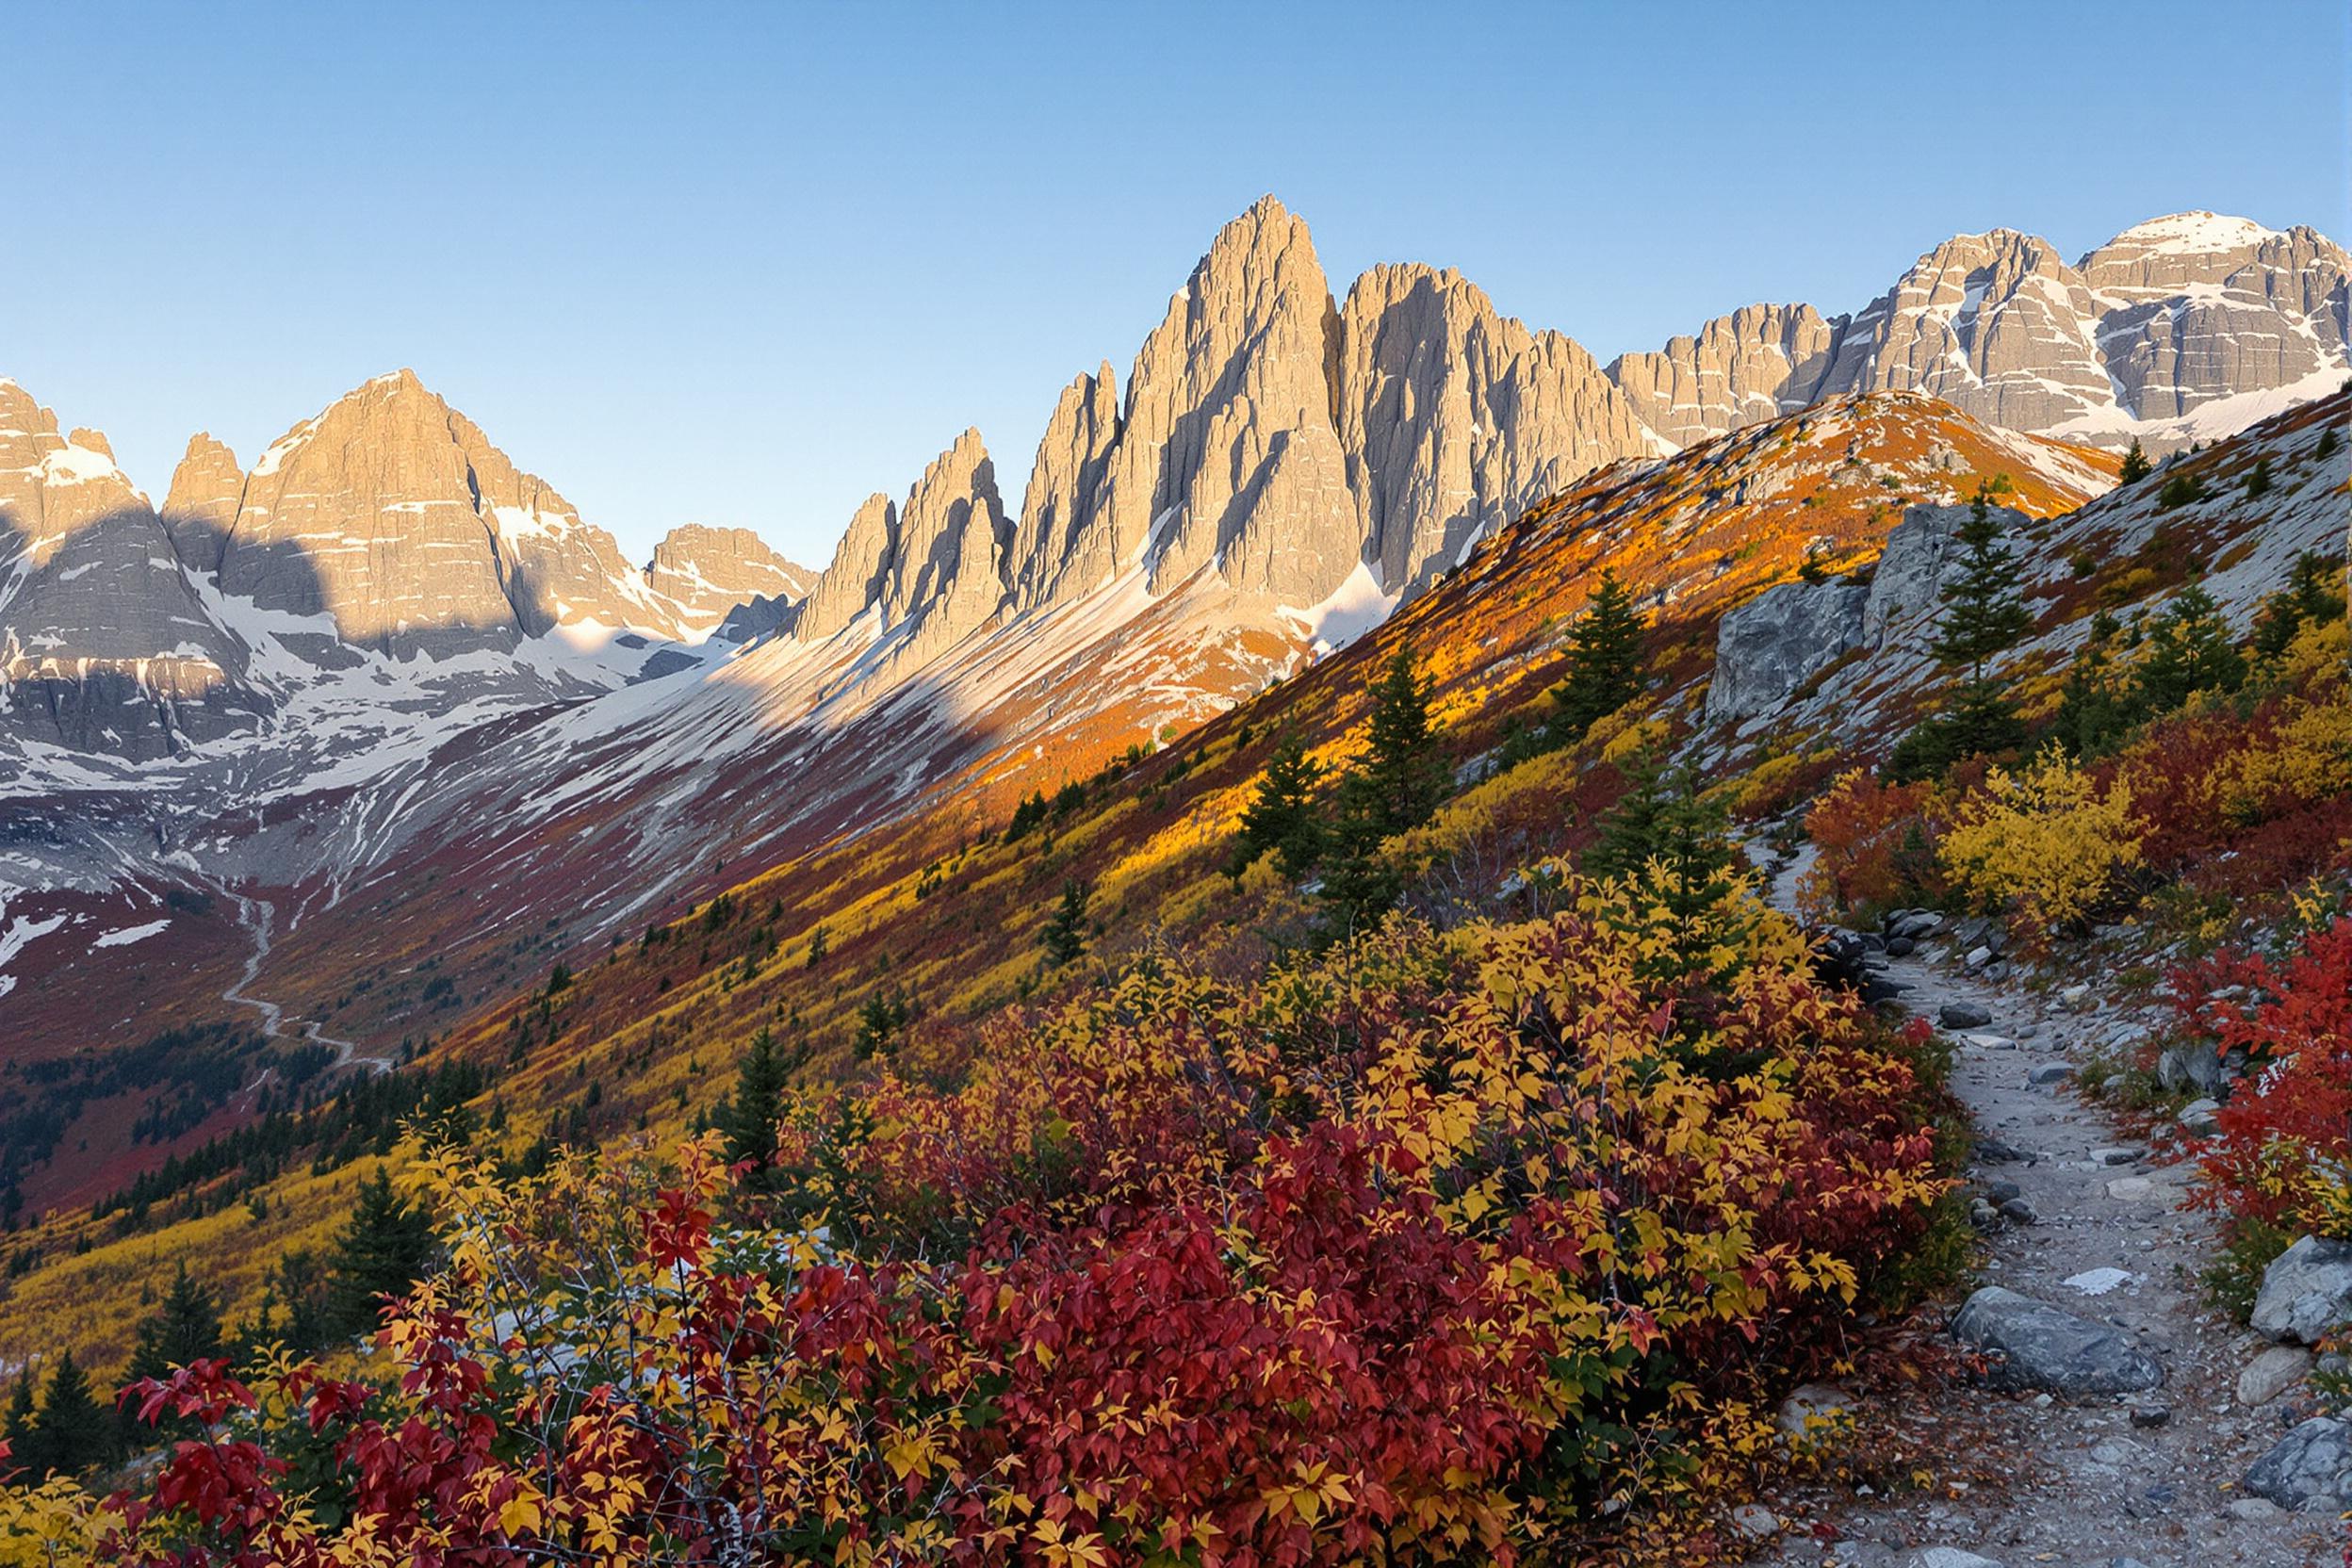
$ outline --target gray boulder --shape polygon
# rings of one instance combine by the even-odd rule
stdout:
[[[1709,722],[1746,718],[1779,709],[1806,681],[1860,644],[1864,604],[1869,589],[1840,582],[1812,583],[1800,581],[1779,584],[1723,616],[1719,626],[1716,667],[1705,710]]]
[[[1993,1021],[1990,1011],[1976,1004],[1962,1002],[1945,1004],[1938,1012],[1938,1026],[1952,1030],[1966,1030],[1985,1027]]]
[[[2169,1092],[2196,1092],[2202,1098],[2218,1099],[2226,1096],[2230,1084],[2242,1070],[2245,1059],[2243,1053],[2233,1052],[2226,1059],[2208,1045],[2193,1043],[2167,1048],[2159,1057],[2156,1070],[2160,1082]]]
[[[2330,1417],[2314,1417],[2296,1426],[2246,1472],[2243,1484],[2246,1492],[2288,1509],[2300,1509],[2315,1498],[2328,1499],[2329,1508],[2352,1504],[2352,1423]]]
[[[2162,1385],[2165,1377],[2161,1365],[2131,1344],[2118,1330],[2075,1315],[1996,1285],[1974,1292],[1952,1322],[1955,1337],[1997,1356],[1990,1377],[1997,1387],[2043,1389],[2068,1394],[2112,1394],[2146,1391]]]
[[[2275,1340],[2315,1344],[2329,1331],[2352,1323],[2352,1242],[2333,1241],[2305,1235],[2274,1260],[2265,1271],[2251,1317],[2252,1328]]]

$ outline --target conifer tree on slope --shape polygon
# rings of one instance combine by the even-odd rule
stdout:
[[[189,1276],[184,1260],[178,1265],[171,1289],[153,1313],[139,1324],[133,1352],[122,1380],[126,1384],[151,1379],[163,1381],[176,1368],[227,1353],[216,1295]],[[126,1401],[119,1413],[130,1444],[151,1442],[156,1430],[138,1418],[136,1402]],[[160,1423],[164,1433],[184,1434],[192,1425],[184,1418],[167,1418]]]
[[[1302,741],[1293,734],[1282,739],[1259,779],[1256,795],[1242,815],[1240,835],[1227,871],[1236,879],[1266,853],[1276,854],[1284,875],[1296,880],[1306,875],[1322,857],[1326,835],[1315,796],[1325,770],[1308,756]]]
[[[27,1364],[14,1380],[5,1415],[0,1417],[0,1438],[5,1438],[9,1447],[10,1464],[24,1469],[36,1478],[42,1472],[34,1463],[38,1452],[36,1380],[33,1367]]]
[[[1063,968],[1081,957],[1086,950],[1086,890],[1078,881],[1071,879],[1065,882],[1060,903],[1043,929],[1041,939],[1047,962],[1054,969]]]
[[[1642,627],[1631,596],[1612,568],[1604,570],[1585,612],[1571,630],[1566,676],[1551,692],[1556,707],[1548,737],[1556,746],[1573,745],[1583,739],[1593,724],[1640,695]]]
[[[1450,782],[1450,769],[1436,744],[1429,715],[1430,689],[1416,671],[1410,649],[1399,647],[1371,690],[1373,704],[1366,754],[1358,770],[1364,779],[1366,822],[1384,839],[1423,825],[1433,815]]]
[[[42,1393],[40,1411],[33,1427],[32,1441],[35,1456],[28,1457],[27,1468],[76,1475],[119,1454],[117,1423],[113,1413],[98,1401],[88,1375],[67,1350],[54,1363]]]
[[[2233,692],[2245,681],[2246,663],[2213,598],[2198,584],[2191,583],[2150,625],[2146,652],[2136,671],[2139,700],[2146,713],[2158,714],[2179,708],[2197,691]]]
[[[777,1129],[794,1062],[777,1048],[772,1030],[764,1026],[758,1032],[739,1071],[735,1095],[721,1105],[717,1120],[727,1161],[731,1165],[748,1163],[754,1167],[746,1184],[760,1186],[771,1173],[769,1168],[778,1148]]]
[[[374,1177],[361,1185],[356,1205],[330,1261],[330,1283],[322,1328],[332,1337],[365,1334],[379,1325],[384,1297],[402,1297],[432,1266],[434,1243],[429,1216],[406,1203],[394,1189],[388,1171],[380,1168]]]
[[[1888,774],[1899,778],[1934,776],[1958,760],[2022,745],[2026,733],[1999,682],[1990,677],[1990,662],[2019,640],[2033,623],[2016,589],[2013,554],[2003,543],[1985,491],[1980,489],[1972,502],[1970,519],[1960,527],[1955,539],[1962,548],[1955,572],[1939,591],[1944,609],[1930,652],[1959,681],[1942,711],[1918,727],[1898,745],[1889,760]]]
[[[1399,648],[1371,689],[1373,706],[1366,755],[1342,778],[1334,805],[1334,820],[1322,858],[1323,885],[1318,896],[1326,907],[1324,936],[1334,939],[1374,924],[1402,890],[1403,874],[1383,850],[1384,841],[1429,821],[1450,783],[1450,772],[1429,720],[1429,687],[1417,674],[1409,649]]]
[[[2124,485],[2132,484],[2148,476],[2152,466],[2138,438],[2133,437],[2123,460],[2118,476],[2118,483]]]

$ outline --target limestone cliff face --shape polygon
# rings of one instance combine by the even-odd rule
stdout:
[[[1828,370],[1838,330],[1810,305],[1753,304],[1707,322],[1695,336],[1675,336],[1659,351],[1621,355],[1608,369],[1610,377],[1633,403],[1643,421],[1674,446],[1686,446],[1800,408],[1814,400]]]
[[[813,575],[774,550],[751,530],[689,524],[673,529],[658,543],[645,573],[654,594],[676,605],[686,629],[702,632],[725,623],[736,609],[762,601],[768,614],[806,597]]]
[[[2176,215],[2133,227],[2083,256],[2078,268],[2101,309],[2100,346],[2110,373],[2127,404],[2143,419],[2186,415],[2203,404],[2249,389],[2290,385],[2343,367],[2346,358],[2346,275],[2352,265],[2344,250],[2307,226],[2276,233],[2246,220],[2199,212]]]
[[[1006,572],[1013,530],[1005,515],[991,462],[977,429],[970,429],[927,466],[898,513],[898,544],[881,598],[886,628],[904,638],[899,657],[918,663],[990,622],[1006,604]]]
[[[1824,397],[1891,390],[1919,391],[1952,403],[1977,418],[2014,429],[2041,432],[2114,408],[2114,394],[2099,359],[2095,303],[2082,277],[2044,240],[2007,229],[1956,237],[1922,256],[1891,289],[1849,322],[1821,392]]]
[[[977,430],[969,430],[929,464],[900,504],[877,493],[859,507],[828,565],[797,611],[792,633],[803,642],[822,642],[870,614],[873,635],[890,644],[889,665],[898,671],[919,664],[991,622],[1011,606],[1013,526],[1006,516],[990,458]]]
[[[1851,317],[1821,318],[1808,306],[1751,305],[1658,351],[1620,356],[1609,372],[1662,438],[1683,446],[1831,396],[1911,389],[1940,398],[1992,424],[2120,448],[2137,437],[2157,452],[2231,433],[2279,406],[2260,393],[2320,396],[2352,366],[2352,263],[2342,249],[2307,226],[2277,232],[2245,219],[2191,211],[2140,223],[2068,266],[2044,239],[2008,230],[1953,237],[1926,253],[1882,297]],[[2193,418],[2199,411],[2236,397],[2243,401]]]
[[[580,624],[675,636],[681,630],[676,608],[653,593],[608,531],[591,526],[546,482],[516,467],[475,425],[403,370],[368,383],[275,442],[247,476],[217,559],[220,588],[275,611],[330,616],[343,641],[398,655],[514,647],[517,639]],[[218,514],[219,486],[206,487],[218,459],[193,450],[167,510],[190,541],[201,538]]]
[[[1519,321],[1499,316],[1486,294],[1455,271],[1413,265],[1376,267],[1356,281],[1341,317],[1339,435],[1363,518],[1369,556],[1390,591],[1415,589],[1459,559],[1468,545],[1594,467],[1655,450],[1635,408],[1582,348],[1559,333],[1532,333]]]
[[[41,741],[142,760],[237,729],[263,705],[243,684],[249,651],[208,612],[149,501],[116,466],[106,437],[84,428],[60,436],[54,416],[11,381],[0,380],[0,726]]]
[[[888,496],[876,492],[861,503],[836,547],[832,560],[811,587],[795,621],[794,635],[804,642],[820,642],[842,630],[881,600],[896,559],[899,532],[897,508]]]
[[[397,653],[513,645],[520,631],[514,605],[507,597],[485,502],[445,404],[405,371],[370,382],[289,432],[265,451],[248,477],[237,514],[221,551],[219,572],[222,591],[291,614],[329,616],[342,640]]]
[[[1573,340],[1500,317],[1485,295],[1456,273],[1419,266],[1378,267],[1355,282],[1345,310],[1337,310],[1304,222],[1268,196],[1223,228],[1135,357],[1122,409],[1109,365],[1066,387],[1039,446],[1015,541],[1014,602],[1024,612],[1091,591],[1137,567],[1159,593],[1210,567],[1223,585],[1247,597],[1299,608],[1323,600],[1366,561],[1387,593],[1413,592],[1500,522],[1602,464],[1661,449],[1628,400]]]
[[[1329,287],[1304,222],[1269,196],[1223,228],[1135,358],[1122,430],[1085,529],[1084,556],[1119,567],[1140,562],[1154,590],[1166,590],[1204,567],[1215,567],[1237,590],[1312,602],[1333,589],[1353,567],[1359,525],[1346,490],[1346,466],[1334,427],[1339,323]]]
[[[1115,372],[1106,359],[1093,374],[1077,376],[1060,394],[1033,465],[1014,544],[1016,603],[1026,611],[1063,596],[1065,584],[1094,587],[1116,577],[1119,565],[1108,532],[1085,529],[1120,433]]]

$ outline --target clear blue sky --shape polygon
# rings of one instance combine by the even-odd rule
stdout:
[[[405,364],[638,554],[678,521],[744,523],[818,565],[860,497],[903,488],[968,423],[984,430],[1008,493],[1020,490],[1059,385],[1106,356],[1120,373],[1220,222],[1269,189],[1308,219],[1336,292],[1377,260],[1458,265],[1509,313],[1570,333],[1605,360],[1757,298],[1854,309],[1947,234],[2007,224],[2045,235],[2070,257],[2146,216],[2200,206],[2352,237],[2347,216],[2346,9],[2341,0],[2263,5],[1409,7],[1396,6],[528,7],[473,0],[456,6],[19,7],[7,17],[8,187],[0,366],[71,422],[98,426],[157,499],[188,433],[208,427],[250,464],[268,441],[367,377]]]

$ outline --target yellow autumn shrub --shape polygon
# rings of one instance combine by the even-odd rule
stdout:
[[[2119,779],[2103,790],[2054,745],[2017,774],[1994,767],[1982,792],[1962,802],[1954,824],[1941,841],[1937,856],[1953,882],[1982,906],[2012,909],[2033,927],[2045,931],[2080,921],[2108,894],[2120,874],[2138,862],[2146,827],[2133,814],[2130,785]]]

